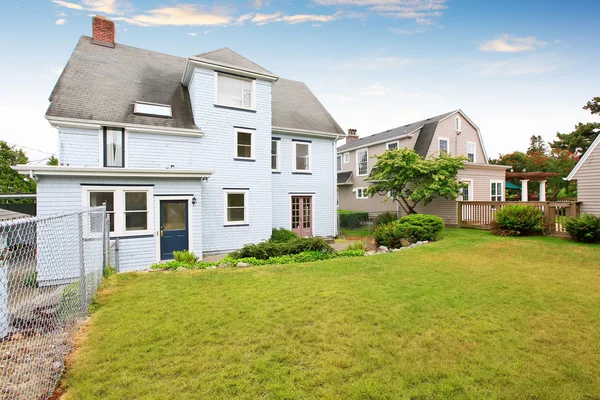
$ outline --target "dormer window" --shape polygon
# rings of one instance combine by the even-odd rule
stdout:
[[[214,101],[216,105],[255,110],[255,80],[249,79],[217,72],[215,74],[215,97]]]
[[[142,102],[134,102],[134,114],[147,116],[167,118],[172,118],[172,110],[170,105]]]

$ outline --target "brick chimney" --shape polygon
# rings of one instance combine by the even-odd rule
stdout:
[[[346,138],[346,144],[347,144],[355,140],[358,140],[359,138],[357,134],[357,130],[355,129],[348,129],[348,134]]]
[[[105,18],[104,16],[97,15],[92,18],[92,43],[103,46],[113,48],[115,47],[115,29],[114,22]]]

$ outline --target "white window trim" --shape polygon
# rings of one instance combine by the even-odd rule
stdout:
[[[241,128],[234,128],[234,159],[241,160],[255,160],[255,131],[253,130]],[[238,132],[247,133],[251,135],[251,157],[242,157],[238,156]]]
[[[368,174],[368,165],[369,153],[368,148],[364,148],[355,151],[356,163],[356,168],[357,176],[367,176]],[[362,152],[366,152],[367,158],[367,169],[366,173],[362,174],[360,174],[359,165],[360,165],[359,158],[359,153]]]
[[[399,141],[394,141],[386,143],[386,150],[387,150],[391,149],[388,147],[393,144],[396,144],[397,145],[396,149],[397,149],[401,146],[399,146]]]
[[[454,125],[455,123],[454,127],[456,132],[461,132],[462,124],[462,122],[459,116],[457,115],[455,118]]]
[[[90,192],[112,192],[114,197],[114,227],[114,232],[109,233],[111,237],[123,237],[145,235],[153,234],[154,230],[153,209],[153,186],[82,186],[82,203],[84,207],[90,207]],[[147,230],[126,231],[125,222],[125,192],[146,192],[147,210]]]
[[[464,182],[468,183],[469,189],[469,198],[465,200],[462,196],[462,189],[460,195],[458,198],[459,201],[473,201],[473,179],[469,178],[463,178],[459,180],[464,183]],[[490,184],[490,191],[491,189],[491,182]]]
[[[225,73],[221,73],[215,70],[214,75],[214,105],[231,108],[243,110],[249,110],[256,111],[256,79],[246,78]],[[218,103],[218,80],[219,74],[236,79],[238,79],[252,82],[252,94],[251,99],[252,107],[248,108],[244,107],[239,107]]]
[[[297,173],[305,173],[309,174],[312,173],[312,142],[296,141],[292,141],[292,172]],[[296,169],[296,151],[297,145],[308,145],[308,170],[300,170]]]
[[[342,155],[337,155],[336,158],[336,172],[341,172],[343,169],[343,164]],[[339,164],[338,162],[339,159]]]
[[[232,226],[249,225],[249,205],[248,201],[249,195],[248,197],[249,190],[245,189],[223,189],[224,197],[224,209],[223,207],[224,213],[224,226]],[[244,221],[228,221],[227,216],[228,200],[227,198],[228,194],[244,194]]]
[[[495,201],[493,200],[492,199],[492,184],[497,183],[495,184],[500,183],[501,185],[501,189],[502,191],[500,197],[502,198],[498,201],[504,201],[505,197],[505,181],[503,180],[490,180],[489,186],[490,200],[491,201]]]
[[[359,192],[362,192],[364,195],[364,192],[369,188],[367,187],[358,187],[356,188],[355,189],[355,196],[357,200],[365,200],[369,198],[369,196],[361,197],[359,196]]]
[[[446,141],[447,143],[447,154],[450,155],[451,155],[450,146],[450,142],[449,138],[445,137],[438,137],[438,151],[441,155],[441,143],[442,141]]]
[[[349,164],[350,162],[350,152],[348,151],[344,153],[344,164]]]
[[[194,196],[178,196],[158,195],[154,197],[155,210],[154,217],[158,224],[160,224],[160,200],[188,200],[188,219],[187,223],[188,231],[188,252],[194,252],[193,237],[193,207],[192,200]],[[164,260],[161,260],[161,255],[160,232],[156,230],[156,261],[159,262]],[[202,254],[195,254],[201,258]]]
[[[472,145],[473,147],[473,159],[472,163],[476,163],[476,160],[477,146],[476,142],[468,141],[466,143],[466,154],[468,158],[469,150],[469,145]]]
[[[280,169],[281,163],[281,140],[275,140],[273,138],[271,142],[276,142],[277,160],[276,165],[276,169],[271,169],[272,172],[280,172],[281,168]],[[271,153],[271,159],[273,155]]]

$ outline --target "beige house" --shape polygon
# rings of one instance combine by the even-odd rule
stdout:
[[[585,213],[592,214],[600,216],[600,135],[598,135],[592,144],[565,180],[577,180],[578,199],[581,203],[580,208],[580,212]]]
[[[462,110],[456,110],[447,113],[392,129],[359,139],[355,130],[350,130],[345,144],[337,148],[338,194],[338,208],[348,210],[364,210],[373,215],[392,210],[402,216],[403,211],[396,203],[381,196],[370,197],[365,193],[369,185],[368,177],[377,160],[373,156],[398,147],[412,148],[423,157],[429,157],[436,153],[446,152],[452,155],[463,155],[469,159],[464,170],[459,171],[457,179],[469,183],[458,200],[471,201],[504,201],[505,183],[505,173],[509,166],[490,165],[479,129]],[[457,207],[456,200],[438,199],[426,206],[418,204],[417,212],[438,215],[443,218],[447,225],[457,225]]]

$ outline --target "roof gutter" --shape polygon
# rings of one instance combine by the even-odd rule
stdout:
[[[35,166],[22,164],[11,167],[20,174],[29,175],[36,177],[43,176],[73,176],[131,178],[197,178],[201,180],[206,180],[215,172],[208,170],[201,170],[179,169],[172,168],[168,169],[150,168],[113,168],[91,167],[53,166]]]
[[[319,137],[328,138],[336,140],[346,136],[345,134],[334,133],[328,132],[319,131],[305,130],[293,128],[289,128],[276,126],[272,126],[272,132],[276,133],[289,134],[297,134],[302,135]]]
[[[412,137],[414,134],[416,132],[423,128],[423,126],[420,127],[408,133],[397,136],[383,140],[381,140],[363,145],[364,146],[353,147],[349,149],[344,149],[338,148],[338,153],[343,153],[348,151],[352,151],[368,147],[379,144],[392,142],[396,140],[399,140]]]

